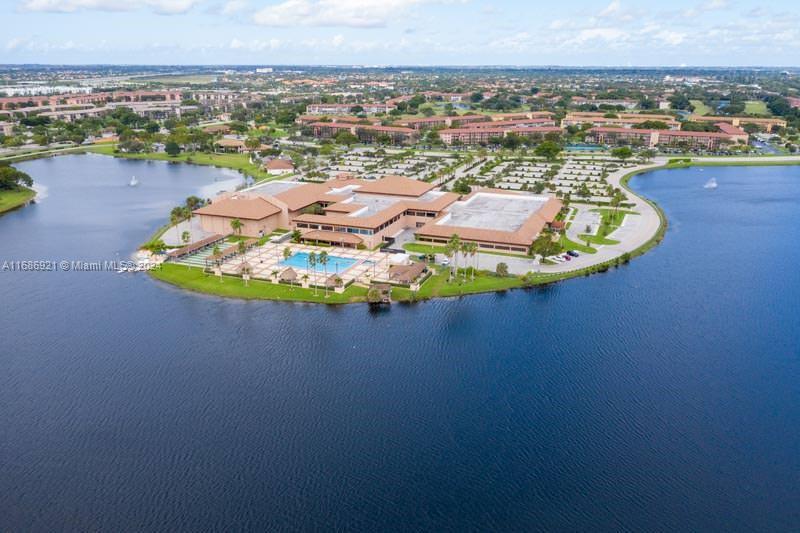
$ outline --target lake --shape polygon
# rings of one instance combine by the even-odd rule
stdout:
[[[222,299],[185,292],[140,275],[105,272],[0,272],[0,531],[252,530],[622,530],[653,531],[698,530],[793,530],[800,519],[800,254],[795,237],[800,226],[800,167],[732,167],[658,171],[634,177],[630,185],[662,205],[671,223],[663,244],[625,267],[539,289],[439,300],[372,312],[365,304],[338,307]],[[0,217],[1,260],[111,260],[127,256],[167,219],[170,208],[188,196],[235,183],[236,175],[220,169],[88,156],[67,156],[20,163],[48,193],[36,204]],[[711,176],[720,184],[716,191],[702,188]],[[140,187],[126,186],[135,173]]]

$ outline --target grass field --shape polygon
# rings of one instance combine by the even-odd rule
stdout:
[[[13,190],[0,190],[0,213],[6,212],[22,205],[34,197],[36,193],[32,189],[24,188]]]
[[[259,180],[277,179],[282,176],[268,174],[257,165],[250,163],[248,155],[244,154],[212,153],[195,152],[191,153],[182,153],[174,157],[164,153],[138,153],[132,154],[115,152],[113,145],[92,146],[86,150],[96,153],[132,159],[153,160],[188,163],[202,165],[208,165],[238,170],[247,175]]]
[[[416,299],[426,299],[438,297],[447,297],[505,290],[523,286],[522,280],[517,276],[499,277],[483,271],[477,273],[474,282],[468,274],[466,281],[459,277],[448,283],[448,274],[445,269],[429,277],[416,294]],[[392,290],[392,299],[400,301],[414,300],[411,290],[395,286]]]
[[[712,109],[700,100],[690,100],[690,102],[694,108],[694,113],[700,115],[707,115],[711,113]]]
[[[407,251],[419,254],[445,254],[445,247],[443,246],[430,245],[418,243],[407,243],[402,246]],[[481,249],[479,253],[485,253],[495,255],[515,257],[529,257],[523,254],[518,254],[495,251]]]
[[[745,107],[745,113],[752,115],[771,115],[767,107],[766,102],[758,100],[752,100],[746,102]]]
[[[313,289],[307,289],[297,286],[291,286],[283,284],[275,284],[258,280],[251,280],[246,286],[241,278],[224,276],[222,278],[204,273],[202,269],[174,264],[163,264],[160,269],[150,271],[150,275],[156,279],[190,290],[220,296],[247,299],[261,299],[268,300],[333,304],[339,304],[366,301],[367,288],[352,285],[346,289],[341,295],[329,290],[327,299],[322,289],[318,289],[316,296]]]
[[[594,248],[589,247],[584,243],[580,243],[570,240],[566,235],[562,235],[559,242],[564,250],[575,250],[579,252],[584,253],[593,254],[598,251]]]

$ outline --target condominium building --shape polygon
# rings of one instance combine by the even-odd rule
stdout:
[[[690,149],[699,149],[711,151],[718,149],[723,143],[747,143],[749,138],[747,133],[728,124],[717,124],[721,132],[705,132],[619,128],[598,127],[589,130],[587,136],[588,141],[600,144],[626,144],[651,148],[659,146],[669,146]]]

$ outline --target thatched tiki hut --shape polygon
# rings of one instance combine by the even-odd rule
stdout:
[[[333,274],[326,278],[325,283],[325,288],[332,289],[338,293],[344,292],[344,283],[341,277],[337,274]]]
[[[389,304],[391,303],[391,285],[387,284],[375,283],[370,286],[367,295],[367,302],[372,305]]]
[[[292,267],[288,267],[280,273],[279,277],[279,281],[293,285],[296,283],[298,276],[296,271]]]
[[[238,275],[241,275],[246,285],[246,283],[250,280],[252,272],[252,265],[248,262],[243,262],[237,266],[236,271]]]

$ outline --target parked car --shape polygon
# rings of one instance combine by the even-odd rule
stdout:
[[[571,255],[565,254],[562,256],[564,260],[569,261],[573,260],[572,259]]]
[[[579,253],[578,252],[573,250],[570,250],[566,252],[569,256],[574,257],[579,257]]]

